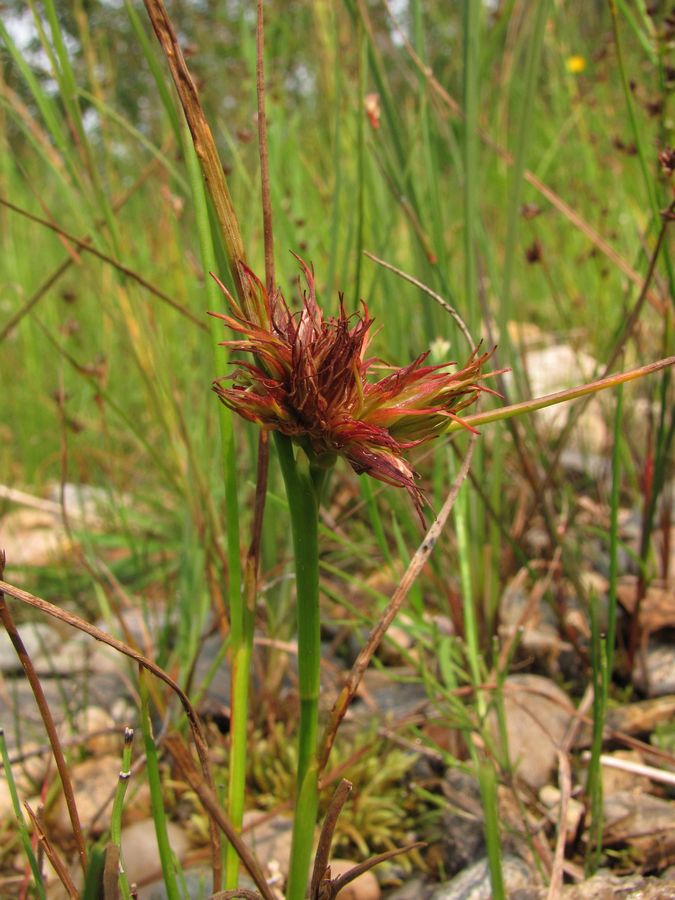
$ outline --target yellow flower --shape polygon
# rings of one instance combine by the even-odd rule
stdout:
[[[565,64],[568,72],[575,75],[582,73],[586,67],[586,61],[584,57],[580,55],[573,55],[568,57]]]

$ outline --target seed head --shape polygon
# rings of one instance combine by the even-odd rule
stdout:
[[[348,316],[340,294],[337,315],[325,316],[317,302],[313,271],[298,257],[306,285],[299,310],[292,312],[280,290],[270,296],[262,283],[249,268],[242,266],[242,277],[255,300],[256,321],[249,319],[226,288],[218,281],[227,298],[231,314],[211,313],[243,337],[222,342],[222,346],[249,358],[237,361],[233,372],[214,381],[213,388],[222,402],[242,417],[293,438],[314,456],[328,460],[343,455],[357,474],[366,473],[383,482],[406,489],[421,516],[424,497],[414,480],[418,477],[405,457],[405,452],[442,434],[450,421],[462,421],[458,414],[474,402],[481,391],[490,390],[479,383],[485,376],[480,370],[490,355],[476,348],[462,368],[453,368],[454,364],[426,365],[428,351],[403,368],[394,368],[367,354],[373,321],[364,302],[360,310]]]

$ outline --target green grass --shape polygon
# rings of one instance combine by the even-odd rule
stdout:
[[[510,323],[534,323],[551,339],[593,354],[603,370],[640,289],[522,176],[529,169],[644,278],[670,189],[659,172],[655,150],[672,142],[673,112],[666,99],[665,25],[649,18],[641,4],[540,3],[535,17],[520,0],[503,2],[498,15],[471,1],[452,6],[412,2],[404,8],[402,39],[384,6],[345,2],[266,5],[267,107],[277,279],[290,299],[298,274],[292,250],[313,264],[323,307],[334,311],[341,290],[349,310],[362,298],[376,319],[375,355],[403,365],[441,338],[449,341],[448,357],[464,361],[464,339],[453,322],[429,297],[361,254],[367,249],[414,276],[454,304],[476,333],[497,338],[499,364],[515,370],[510,402],[528,397],[519,349],[508,331]],[[231,420],[210,391],[211,380],[228,371],[227,351],[214,346],[229,335],[205,314],[225,305],[207,270],[228,278],[225,254],[162,56],[140,5],[62,6],[49,1],[42,20],[34,3],[33,48],[16,45],[12,3],[0,36],[0,196],[82,238],[147,281],[206,326],[206,331],[102,259],[75,249],[53,232],[0,205],[0,481],[38,494],[61,479],[106,487],[120,502],[106,534],[82,542],[89,567],[65,601],[116,611],[118,602],[98,563],[109,565],[135,604],[161,595],[176,633],[158,640],[158,659],[185,684],[205,629],[215,623],[225,635],[241,586],[240,555],[249,538],[255,483],[256,429]],[[497,665],[493,641],[502,589],[525,559],[513,531],[513,506],[543,484],[553,453],[530,424],[500,425],[483,428],[470,482],[463,487],[455,518],[410,596],[409,626],[423,647],[420,677],[432,686],[478,685]],[[255,120],[255,21],[250,9],[225,3],[209,18],[189,4],[173,12],[220,152],[250,265],[263,276],[263,248]],[[363,484],[340,462],[330,479],[320,535],[324,617],[368,624],[382,611],[388,593],[371,586],[384,566],[407,565],[422,536],[407,497],[374,481]],[[638,394],[656,405],[654,434],[631,433],[612,489],[587,483],[582,490],[610,506],[614,523],[606,545],[616,559],[618,504],[636,506],[647,459],[656,472],[640,548],[644,583],[659,572],[650,539],[672,449],[672,389],[667,372],[624,391],[626,429]],[[288,513],[273,448],[255,624],[270,637],[287,640],[294,634]],[[652,293],[640,316],[640,340],[629,340],[613,371],[672,354],[672,269],[665,240]],[[456,461],[440,444],[417,464],[436,512],[443,502]],[[440,673],[424,670],[436,651],[427,616],[449,614],[467,650],[443,648]],[[553,471],[543,505],[553,527],[576,501]],[[581,539],[572,528],[563,540],[564,577],[578,584]],[[489,819],[489,847],[495,890],[498,894],[498,822]],[[485,797],[493,796],[497,774],[473,751]],[[466,720],[480,725],[491,697],[476,690]],[[379,128],[364,113],[364,94],[379,94]],[[32,586],[51,593],[55,582],[34,572]],[[584,57],[585,71],[574,75],[566,64],[571,55]],[[542,259],[528,263],[525,251],[538,242]],[[12,581],[12,547],[8,545],[7,579]],[[511,166],[490,142],[512,153]],[[62,269],[37,301],[36,291]],[[608,645],[609,679],[616,656]],[[95,601],[91,573],[99,571]],[[265,724],[254,703],[252,720]]]

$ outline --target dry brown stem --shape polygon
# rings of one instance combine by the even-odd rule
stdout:
[[[198,92],[180,47],[175,31],[162,0],[143,0],[157,38],[164,53],[191,133],[194,146],[223,236],[231,273],[237,294],[245,309],[247,308],[247,295],[241,275],[240,263],[245,262],[244,246],[238,222],[214,139],[200,102]]]

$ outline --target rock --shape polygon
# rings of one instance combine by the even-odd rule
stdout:
[[[35,666],[37,659],[53,650],[62,643],[62,638],[55,626],[42,622],[30,622],[21,624],[18,628],[19,634],[30,658]],[[16,651],[3,627],[0,631],[0,672],[7,674],[23,672],[22,667]],[[37,673],[42,674],[39,668]]]
[[[0,720],[4,725],[4,732],[8,748],[11,752],[22,747],[28,742],[43,745],[47,742],[44,725],[32,691],[26,679],[22,676],[12,680],[8,691],[0,693]],[[41,684],[48,705],[57,724],[63,721],[66,714],[64,692],[63,686],[55,679],[42,679]]]
[[[414,626],[410,617],[404,614],[400,614],[395,622],[389,628],[382,643],[378,649],[378,655],[387,666],[403,665],[411,658],[416,658],[415,642],[411,630]]]
[[[0,778],[0,822],[4,822],[8,818],[13,815],[13,806],[8,783],[3,774]]]
[[[397,720],[418,711],[421,705],[429,702],[424,686],[417,681],[407,681],[403,680],[413,674],[413,670],[407,667],[391,667],[386,670],[367,669],[362,682],[361,688],[350,708],[353,719],[360,722],[366,720],[372,723],[373,713],[385,719]]]
[[[282,874],[285,880],[288,874],[292,834],[292,822],[291,818],[279,815],[266,819],[267,814],[254,810],[245,812],[243,823],[244,832],[242,836],[247,845],[266,868]],[[255,824],[259,819],[261,824]]]
[[[7,580],[15,580],[12,570],[14,566],[46,566],[67,555],[72,547],[70,540],[62,524],[50,513],[28,508],[19,508],[2,517],[2,543],[7,555]]]
[[[181,891],[181,895],[190,898],[207,898],[212,892],[212,873],[210,868],[199,867],[199,868],[183,870],[183,877],[186,890],[184,895]],[[167,888],[164,879],[161,878],[138,889],[138,900],[168,900]],[[250,886],[244,884],[242,879],[238,887]],[[251,883],[250,888],[256,888]]]
[[[666,584],[661,580],[655,580],[648,587],[640,603],[639,617],[641,633],[649,635],[662,630],[675,628],[675,588]],[[633,616],[637,600],[638,588],[638,576],[625,575],[620,579],[617,588],[617,596],[621,606]]]
[[[123,740],[123,729],[116,724],[111,714],[101,707],[91,706],[82,710],[76,714],[72,723],[64,723],[67,727],[68,736],[81,739],[81,746],[85,748],[92,754],[98,757],[117,753],[120,759]]]
[[[47,856],[45,854],[42,865],[43,878],[45,883],[48,900],[72,900],[72,895],[66,889]],[[71,859],[69,863],[66,867],[77,890],[82,892],[84,877],[81,868],[77,862]]]
[[[15,761],[11,765],[14,781],[18,791],[25,797],[31,796],[34,792],[39,792],[53,762],[51,751],[46,744],[39,744],[33,741],[23,741],[20,748],[20,756],[13,754]]]
[[[622,791],[604,799],[604,807],[605,827],[603,841],[604,846],[628,846],[632,852],[632,859],[646,870],[661,869],[675,863],[675,802],[664,800],[649,794],[631,791]]]
[[[622,900],[675,900],[675,882],[669,883],[657,878],[646,878],[640,875],[618,876],[606,871],[600,871],[590,879],[579,884],[564,887],[561,893],[561,900],[614,900],[618,898]]]
[[[644,662],[641,658],[642,654],[638,653],[633,671],[633,683],[650,697],[663,696],[675,692],[675,644],[671,638],[666,637],[667,632],[661,632],[650,639],[644,655]]]
[[[397,888],[392,892],[387,894],[387,900],[430,900],[432,894],[434,890],[434,886],[430,885],[421,877],[416,877]]]
[[[602,764],[602,773],[603,795],[605,799],[623,791],[649,792],[651,788],[651,780],[645,776],[609,765]],[[625,750],[619,750],[605,755],[614,759],[639,764],[644,764],[643,758],[637,751]]]
[[[574,712],[571,702],[565,693],[550,680],[537,675],[523,674],[509,676],[504,682],[504,712],[510,758],[517,774],[533,789],[538,790],[549,781],[551,775],[557,765],[557,750],[570,723]],[[491,725],[495,742],[499,745],[499,731],[495,716],[491,716]]]
[[[594,358],[567,345],[561,344],[525,352],[524,360],[532,396],[537,397],[562,390],[590,380],[600,367]],[[572,430],[568,448],[590,456],[604,453],[608,446],[609,438],[602,402],[597,396],[589,402]],[[570,413],[562,404],[542,409],[535,414],[540,430],[555,436],[560,433]],[[507,375],[507,383],[513,379]]]
[[[121,838],[123,864],[130,884],[134,883],[140,886],[151,882],[161,876],[161,867],[154,823],[153,819],[149,818],[123,828]],[[190,844],[187,833],[175,823],[168,822],[167,827],[170,846],[179,860],[185,856]]]
[[[441,831],[439,843],[432,846],[427,855],[434,868],[445,872],[446,876],[451,876],[464,869],[484,854],[484,821],[478,781],[470,775],[458,769],[450,769],[445,773],[442,783],[443,793],[448,802],[443,811],[440,822]],[[441,859],[435,860],[436,851],[441,853]]]
[[[121,755],[108,755],[101,757],[88,759],[71,767],[70,772],[78,812],[83,829],[95,835],[99,835],[109,828],[114,793],[116,789],[120,771]],[[64,835],[70,835],[72,831],[64,796],[61,792],[49,817],[55,829]],[[130,784],[125,801],[125,811],[134,807],[149,807],[149,788],[145,779],[135,784]]]
[[[203,641],[196,664],[192,681],[194,688],[198,690],[209,673],[215,659],[220,654],[222,659],[215,674],[211,679],[201,701],[200,712],[211,714],[229,710],[231,700],[230,691],[231,678],[228,655],[222,656],[223,640],[220,634],[214,634],[209,636]]]
[[[670,722],[675,716],[675,695],[665,695],[661,697],[620,706],[608,710],[606,720],[606,726],[610,731],[621,732],[629,735],[650,734],[661,722]],[[592,737],[592,730],[590,724],[583,724],[575,742],[575,748],[582,748],[590,745]]]
[[[381,893],[377,879],[372,871],[367,871],[344,887],[337,895],[337,900],[379,900]],[[330,861],[331,878],[334,879],[346,873],[356,865],[353,861],[337,858]]]
[[[523,567],[507,586],[500,601],[499,608],[500,621],[499,632],[502,640],[511,640],[520,631],[519,645],[525,653],[531,654],[545,665],[546,671],[553,673],[559,671],[558,661],[561,654],[572,650],[572,645],[561,639],[559,626],[548,604],[544,604],[536,585],[529,591],[525,590],[528,577],[527,570]],[[544,542],[548,543],[548,536],[544,534]]]
[[[565,830],[567,843],[574,840],[578,832],[580,823],[585,810],[585,806],[573,797],[569,797],[567,803]],[[560,790],[552,785],[546,785],[539,791],[539,797],[542,803],[548,808],[548,819],[557,826],[559,822],[561,794]]]
[[[462,872],[450,881],[437,888],[432,894],[430,900],[492,900],[492,889],[487,859],[484,858]],[[538,900],[540,890],[533,886],[533,874],[522,860],[514,856],[505,856],[502,860],[502,874],[506,896],[511,900]]]
[[[99,487],[83,484],[67,482],[62,486],[58,484],[52,484],[49,493],[51,500],[59,505],[63,502],[68,517],[79,525],[85,523],[89,529],[103,524],[99,512],[111,507],[113,499],[109,490]],[[117,504],[121,500],[115,500]]]

